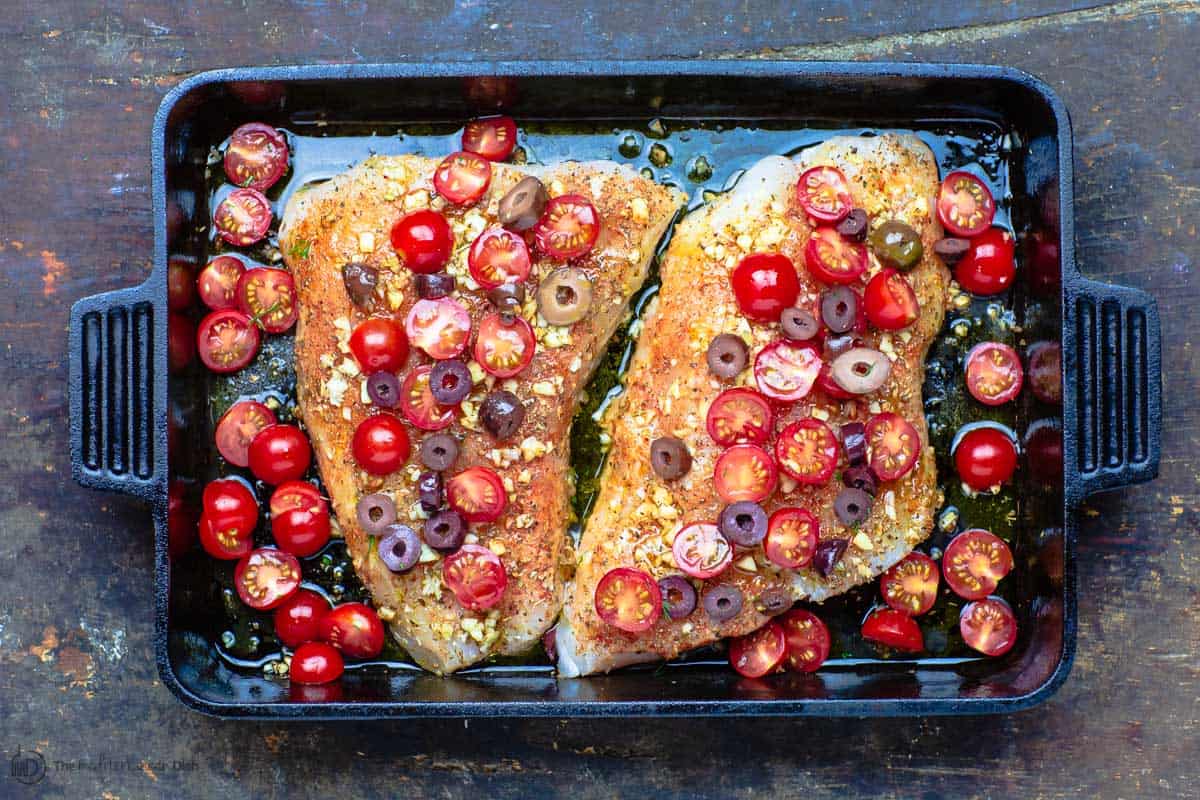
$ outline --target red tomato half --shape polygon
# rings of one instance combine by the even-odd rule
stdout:
[[[629,633],[639,633],[648,629],[661,617],[663,604],[660,588],[652,577],[639,569],[620,567],[611,570],[603,576],[597,585],[594,595],[594,606],[599,617],[607,624]]]
[[[294,281],[291,274],[285,270],[273,268],[257,268],[246,271],[240,278],[237,290],[238,309],[259,323],[269,333],[279,334],[290,329],[298,319],[298,304]]]
[[[741,675],[748,678],[758,678],[777,671],[783,662],[786,652],[786,643],[784,629],[775,620],[769,620],[764,626],[748,635],[731,639],[729,643],[729,660],[732,667]]]
[[[532,229],[535,241],[539,250],[546,255],[559,260],[569,260],[585,256],[593,247],[600,233],[600,218],[594,206],[582,195],[569,194],[556,197],[549,200],[542,216]]]
[[[459,473],[446,481],[445,488],[447,503],[468,522],[493,522],[501,516],[507,504],[507,495],[501,479],[491,468],[476,466]]]
[[[240,401],[229,408],[217,423],[215,434],[216,445],[219,453],[228,462],[242,468],[249,467],[249,458],[248,451],[250,444],[258,433],[277,422],[275,414],[264,404],[254,401]]]
[[[301,579],[301,568],[296,558],[290,554],[273,548],[260,548],[251,552],[242,558],[235,567],[234,582],[238,595],[245,604],[257,610],[270,610],[280,605],[298,589]]]
[[[1054,341],[1041,341],[1033,344],[1028,351],[1028,367],[1031,390],[1038,399],[1045,403],[1057,405],[1062,403],[1062,354],[1061,343]]]
[[[447,156],[436,168],[434,176],[434,186],[439,195],[455,205],[463,206],[475,203],[485,192],[491,180],[492,170],[490,161],[480,155],[460,151]]]
[[[411,307],[405,322],[405,330],[409,342],[434,359],[442,360],[452,358],[460,354],[466,348],[471,328],[471,318],[466,308],[457,300],[447,297],[435,299],[420,299]]]
[[[446,406],[438,403],[432,393],[430,386],[430,378],[432,367],[428,365],[422,365],[411,370],[405,378],[401,386],[400,407],[405,418],[417,428],[429,431],[441,430],[453,423],[457,406]]]
[[[359,602],[349,602],[340,604],[322,616],[318,625],[319,637],[351,658],[366,659],[377,657],[382,651],[385,635],[384,626],[378,615],[371,607]]]
[[[714,399],[709,408],[706,419],[707,431],[715,443],[723,448],[736,444],[747,444],[764,445],[773,432],[774,416],[768,401],[760,393],[748,388],[732,388],[724,391]]]
[[[221,560],[237,560],[249,553],[253,548],[252,530],[244,533],[233,527],[220,527],[219,524],[205,514],[201,514],[199,525],[199,538],[202,548],[208,555]]]
[[[362,371],[368,374],[380,371],[397,372],[403,367],[408,355],[408,341],[402,327],[391,318],[375,317],[361,322],[356,326],[349,339],[349,346]]]
[[[491,161],[503,161],[509,157],[515,148],[517,140],[517,127],[513,119],[507,116],[497,116],[472,120],[465,125],[462,137],[462,150],[477,154]]]
[[[891,608],[882,608],[872,611],[863,624],[861,634],[865,639],[879,643],[903,652],[919,652],[924,649],[923,636],[919,627],[911,616]]]
[[[225,173],[230,182],[238,186],[265,191],[275,184],[286,171],[288,163],[288,146],[283,134],[276,129],[262,123],[253,122],[239,126],[231,135],[224,155],[223,164]]]
[[[250,363],[257,354],[261,343],[261,335],[259,329],[246,314],[236,310],[213,311],[202,319],[196,334],[196,345],[201,360],[210,371],[221,373],[230,373],[240,370]]]
[[[202,302],[212,310],[232,309],[237,307],[239,282],[246,269],[242,261],[234,256],[224,255],[212,259],[201,272],[197,280],[198,291]]]
[[[1011,650],[1017,640],[1017,621],[1010,605],[999,597],[989,597],[965,605],[960,613],[959,630],[965,642],[974,649],[988,656],[994,657],[1003,655]]]
[[[810,273],[818,280],[828,284],[849,284],[858,280],[866,270],[868,258],[866,245],[846,239],[833,227],[821,227],[814,230],[805,247],[805,263]]]
[[[168,312],[168,363],[170,372],[175,373],[182,371],[189,366],[195,357],[197,348],[196,338],[197,334],[190,317],[180,313]]]
[[[276,512],[272,509],[271,526],[272,534],[279,548],[298,557],[307,557],[315,554],[328,543],[331,535],[331,525],[329,509],[324,499],[317,496],[315,501],[307,494],[292,491],[278,502],[295,502],[303,498],[307,501]],[[285,484],[276,490],[276,495],[290,485]],[[274,494],[271,501],[273,509],[277,504]],[[301,486],[312,486],[306,483],[295,482]]]
[[[327,504],[317,487],[308,481],[293,480],[281,483],[274,490],[269,501],[269,509],[272,517],[281,515],[290,510],[327,508]]]
[[[797,185],[797,194],[799,202],[809,216],[821,222],[836,223],[846,217],[852,209],[852,200],[846,180],[841,171],[831,166],[817,166],[807,170],[801,175]]]
[[[967,253],[955,266],[954,272],[955,278],[962,287],[973,294],[987,296],[999,294],[1009,288],[1015,276],[1014,243],[1010,232],[1000,228],[990,228],[971,240],[971,246]]]
[[[249,246],[261,240],[267,233],[273,218],[273,214],[270,203],[262,193],[252,188],[241,188],[233,191],[219,204],[214,212],[213,223],[218,235],[227,242],[236,246]]]
[[[182,481],[175,479],[170,482],[168,497],[168,553],[172,561],[176,560],[190,549],[197,532],[197,520],[193,508],[188,504],[185,494],[186,490]]]
[[[463,607],[476,611],[482,611],[495,606],[502,598],[508,582],[507,575],[500,557],[488,548],[479,545],[465,544],[443,560],[443,579]]]
[[[714,523],[698,522],[687,525],[677,533],[672,543],[672,553],[678,568],[690,576],[701,579],[707,579],[721,574],[732,562],[733,547]]]
[[[953,538],[942,556],[942,571],[949,587],[959,596],[968,600],[978,600],[994,592],[999,581],[1012,571],[1014,562],[1010,548],[1003,540],[988,531],[980,529],[971,529],[962,532]]]
[[[761,502],[773,494],[777,481],[777,468],[770,455],[762,448],[756,445],[744,444],[734,446],[724,451],[718,458],[714,467],[714,487],[719,497],[726,503],[745,501]]]
[[[939,583],[939,566],[930,557],[920,553],[912,552],[885,572],[881,579],[880,588],[884,600],[892,608],[914,616],[922,615],[929,611],[936,601]]]
[[[878,478],[885,481],[896,480],[909,473],[916,465],[921,449],[921,441],[916,429],[902,417],[894,413],[884,412],[873,417],[868,421],[865,432],[869,453],[869,465]]]
[[[183,311],[190,307],[195,297],[195,282],[193,278],[191,265],[187,260],[180,258],[170,258],[168,265],[168,310],[173,311]]]
[[[426,209],[410,213],[400,218],[393,226],[390,233],[391,244],[407,269],[415,273],[430,274],[440,271],[449,260],[454,244],[454,238],[446,219],[439,213]]]
[[[985,405],[998,406],[1015,399],[1021,389],[1024,375],[1019,356],[1011,346],[997,342],[985,342],[977,345],[969,352],[966,362],[966,378],[968,389],[974,398]]]
[[[823,365],[820,355],[811,345],[785,340],[779,340],[764,347],[755,358],[754,367],[755,380],[759,390],[770,398],[784,402],[794,402],[804,398],[810,393],[820,374]]]
[[[285,646],[295,648],[306,642],[317,640],[319,636],[319,623],[324,614],[330,610],[330,603],[321,595],[308,589],[300,589],[277,608],[274,614],[274,623],[276,635]]]
[[[277,485],[290,480],[299,480],[307,470],[311,462],[311,448],[307,437],[297,426],[288,424],[276,424],[263,429],[251,442],[248,452],[249,467],[256,478],[272,485]]]
[[[986,426],[973,429],[962,435],[953,451],[954,461],[961,480],[974,491],[985,491],[1008,482],[1012,477],[1017,464],[1017,453],[1015,444],[1009,435],[995,427]]]
[[[516,375],[525,369],[533,359],[536,348],[536,340],[532,327],[522,317],[507,313],[493,313],[486,316],[480,321],[474,350],[474,358],[486,372],[501,378],[508,378]]]
[[[827,660],[831,647],[831,638],[828,628],[819,617],[806,609],[793,609],[777,619],[784,632],[786,649],[786,667],[790,670],[802,672],[814,672]]]
[[[219,553],[226,553],[233,548],[232,540],[249,539],[257,526],[259,511],[257,501],[250,489],[242,481],[232,478],[214,480],[205,486],[202,497],[202,514],[211,526],[210,535],[216,536],[219,546],[209,553],[219,558],[228,556]]]
[[[372,475],[387,475],[401,468],[407,461],[411,452],[409,437],[405,427],[395,416],[382,413],[367,417],[358,424],[352,439],[352,452],[355,460],[360,468]]]
[[[942,183],[937,201],[937,214],[942,225],[956,236],[965,237],[976,236],[990,226],[995,214],[995,203],[990,190],[978,177],[966,171],[957,171],[949,173]]]
[[[290,663],[290,678],[293,683],[305,685],[325,684],[338,679],[344,673],[344,662],[340,653],[334,648],[322,642],[306,642],[296,648]]]
[[[788,257],[779,253],[753,253],[744,257],[734,269],[731,275],[731,281],[736,300],[743,315],[752,320],[764,322],[777,322],[783,310],[794,305],[799,293],[799,283],[794,265]]]
[[[863,300],[868,321],[877,328],[890,331],[903,329],[915,322],[919,315],[920,307],[916,295],[908,281],[902,274],[893,269],[887,268],[876,274],[868,283],[864,291]]]
[[[789,569],[799,569],[810,564],[815,553],[819,538],[820,527],[818,519],[807,510],[795,507],[784,507],[777,510],[771,514],[768,525],[768,531],[763,543],[764,552],[768,559],[779,566]]]
[[[528,278],[531,267],[531,259],[525,240],[517,234],[504,228],[494,227],[485,230],[475,239],[468,253],[468,268],[473,279],[487,290],[506,283],[522,283]]]
[[[823,485],[829,481],[837,465],[839,448],[837,439],[830,427],[820,419],[808,418],[790,424],[780,433],[775,446],[776,457],[782,470],[791,477],[801,483],[811,485]]]

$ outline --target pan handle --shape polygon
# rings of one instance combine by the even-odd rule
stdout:
[[[1079,278],[1068,284],[1064,312],[1064,452],[1068,498],[1074,506],[1092,493],[1148,481],[1158,475],[1161,443],[1161,354],[1159,313],[1154,298],[1140,290]]]
[[[165,429],[166,309],[160,297],[166,295],[149,284],[87,297],[72,305],[69,330],[70,444],[73,476],[82,486],[125,493],[152,501],[165,490],[166,463]]]

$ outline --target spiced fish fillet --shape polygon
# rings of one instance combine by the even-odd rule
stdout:
[[[571,517],[568,436],[584,384],[644,278],[658,241],[685,198],[611,162],[569,163],[542,168],[495,164],[487,193],[466,210],[452,207],[433,194],[432,180],[437,161],[417,156],[374,157],[328,181],[297,194],[288,204],[281,224],[280,245],[297,284],[300,309],[295,345],[299,411],[311,439],[322,476],[355,567],[394,636],[421,666],[438,673],[450,673],[494,655],[515,655],[530,650],[559,614],[565,571],[572,559],[566,532]],[[500,381],[472,365],[473,389],[444,431],[459,440],[461,451],[447,476],[482,465],[498,473],[509,498],[502,516],[492,524],[472,524],[466,540],[486,546],[501,557],[509,583],[499,603],[483,612],[463,608],[444,582],[442,555],[424,545],[420,562],[407,573],[392,573],[379,558],[375,542],[356,522],[356,505],[364,495],[380,491],[393,497],[400,521],[421,532],[423,516],[417,499],[418,447],[429,434],[406,422],[414,453],[406,466],[388,476],[374,477],[357,468],[350,445],[356,426],[371,414],[388,413],[371,404],[365,381],[347,345],[352,329],[369,316],[388,316],[403,322],[417,297],[413,274],[401,265],[388,240],[391,227],[403,214],[429,207],[444,213],[456,241],[448,271],[458,279],[453,297],[470,312],[473,342],[480,317],[495,311],[466,268],[466,250],[479,232],[497,223],[499,199],[524,176],[537,173],[553,196],[570,193],[586,196],[599,212],[603,229],[593,250],[575,263],[592,280],[594,294],[588,315],[569,327],[547,325],[535,303],[537,281],[563,264],[535,257],[521,314],[534,328],[538,342],[533,362],[517,376]],[[477,412],[486,393],[503,387],[516,393],[527,411],[520,431],[500,443],[483,430]],[[378,270],[379,282],[367,310],[352,304],[343,281],[344,264],[361,262]],[[399,378],[431,359],[413,346]]]
[[[687,216],[677,227],[661,266],[662,287],[647,314],[622,395],[607,418],[612,442],[594,511],[586,524],[557,637],[559,674],[570,677],[606,671],[632,663],[669,658],[725,637],[748,634],[769,619],[763,600],[786,591],[793,600],[821,601],[870,580],[901,559],[929,534],[940,497],[923,414],[921,390],[927,349],[942,323],[950,276],[932,251],[941,231],[933,212],[939,177],[933,153],[915,136],[889,134],[871,138],[836,137],[803,152],[798,158],[768,157],[749,170],[731,191]],[[704,428],[707,410],[717,394],[735,384],[755,385],[752,368],[728,381],[718,380],[705,365],[709,342],[720,333],[737,334],[749,347],[751,366],[758,351],[781,337],[779,324],[751,323],[740,313],[731,289],[730,272],[748,252],[782,252],[796,265],[801,285],[799,305],[815,306],[821,288],[805,270],[804,247],[814,228],[795,195],[801,172],[816,165],[835,165],[847,177],[855,206],[869,211],[871,228],[896,218],[920,232],[925,256],[907,276],[920,302],[920,317],[905,331],[886,333],[871,328],[862,338],[891,358],[891,374],[880,390],[856,400],[836,401],[819,389],[776,415],[776,432],[797,420],[816,416],[837,432],[841,423],[866,420],[882,411],[899,414],[917,429],[922,447],[915,469],[899,480],[882,482],[868,518],[854,531],[841,524],[832,509],[842,485],[836,474],[825,486],[798,485],[785,477],[763,507],[769,513],[783,506],[804,507],[819,518],[821,539],[848,538],[848,549],[827,578],[811,567],[789,570],[774,565],[760,546],[734,554],[734,564],[714,579],[692,581],[702,595],[720,583],[736,586],[745,600],[739,613],[717,623],[700,606],[686,618],[672,621],[665,614],[644,633],[626,633],[599,619],[593,599],[599,580],[615,567],[635,567],[658,579],[680,573],[672,554],[672,538],[684,524],[716,520],[723,505],[713,489],[714,462],[721,453]],[[650,442],[665,435],[682,438],[694,460],[683,478],[665,482],[650,469]],[[881,269],[871,254],[867,277]]]

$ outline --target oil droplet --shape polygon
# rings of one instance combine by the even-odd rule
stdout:
[[[226,630],[221,635],[221,642],[224,647],[232,649],[236,643],[236,636],[232,631]]]
[[[618,149],[620,155],[626,158],[635,158],[641,154],[644,143],[644,139],[640,134],[631,131],[625,133],[622,137]]]
[[[688,165],[687,172],[689,180],[697,183],[701,183],[705,182],[711,178],[714,170],[705,155],[698,155],[692,159]]]
[[[968,335],[970,326],[968,322],[964,320],[958,320],[953,325],[953,331],[956,337],[960,338],[964,338]]]
[[[662,120],[655,118],[649,122],[647,128],[649,133],[652,137],[661,139],[667,137],[667,129]]]
[[[650,147],[649,156],[649,160],[655,166],[661,168],[670,164],[672,160],[671,153],[664,144],[656,143]]]

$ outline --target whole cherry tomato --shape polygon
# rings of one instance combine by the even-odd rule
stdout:
[[[299,480],[310,466],[312,451],[307,437],[296,425],[276,424],[263,429],[251,442],[248,453],[250,468],[255,477],[269,484],[276,485],[289,480]]]
[[[426,209],[410,213],[397,220],[390,233],[391,244],[406,267],[414,273],[430,274],[440,271],[449,260],[455,239],[446,220],[440,213]]]

